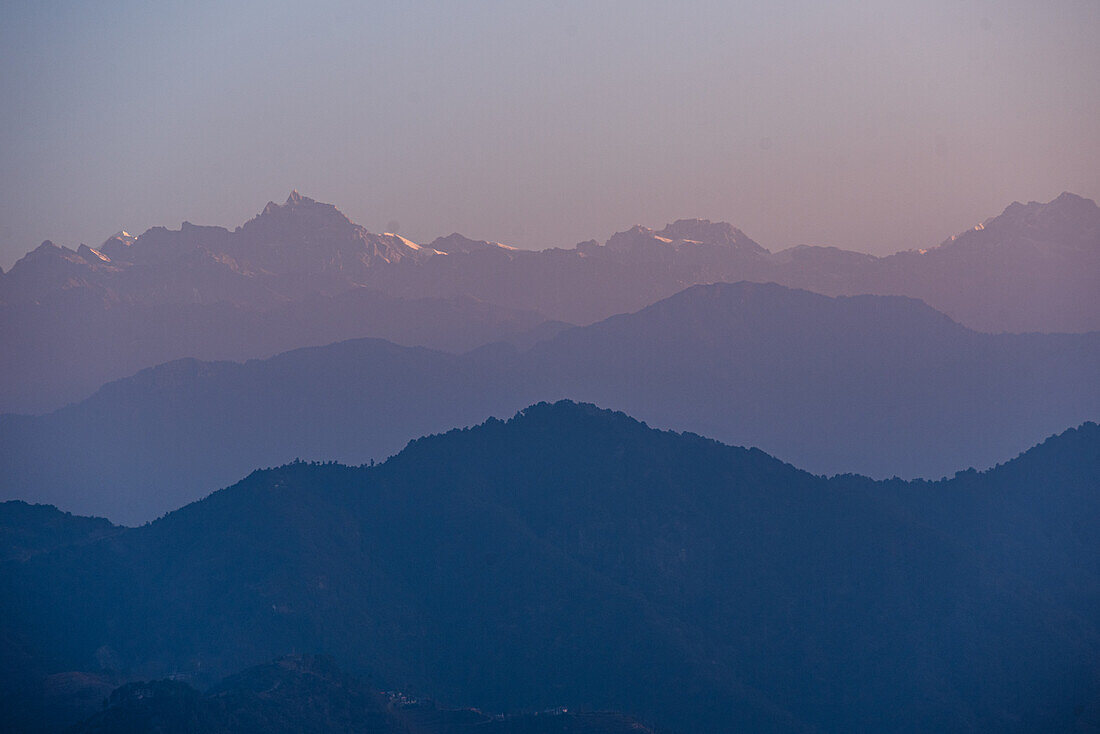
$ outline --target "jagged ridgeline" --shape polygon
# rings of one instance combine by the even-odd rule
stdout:
[[[986,332],[1079,332],[1100,329],[1100,210],[1094,202],[1068,193],[1048,203],[1011,204],[1003,213],[937,246],[880,257],[828,247],[799,246],[772,253],[728,223],[681,219],[657,230],[637,225],[606,240],[535,252],[452,234],[422,246],[393,233],[376,234],[353,222],[334,207],[293,192],[282,206],[270,202],[259,215],[234,230],[184,223],[178,231],[155,226],[137,238],[123,231],[96,247],[69,248],[45,242],[0,276],[0,412],[44,412],[87,397],[101,384],[179,357],[240,360],[357,337],[379,337],[405,345],[462,351],[499,340],[522,338],[538,324],[563,322],[582,325],[642,308],[694,284],[743,281],[772,282],[831,295],[878,294],[917,297],[967,327]]]
[[[327,653],[369,688],[434,698],[444,708],[476,707],[486,712],[615,710],[662,731],[1086,731],[1100,723],[1095,694],[1100,656],[1100,427],[1090,423],[1063,433],[987,472],[964,472],[940,482],[875,481],[854,475],[816,477],[755,450],[730,447],[699,436],[656,431],[620,413],[564,402],[531,406],[513,418],[415,441],[391,460],[370,468],[301,463],[263,471],[152,523],[135,529],[74,526],[64,537],[34,531],[42,523],[69,524],[48,511],[0,513],[20,545],[0,567],[5,709],[33,721],[43,705],[55,711],[85,685],[93,691],[90,727],[119,713],[136,689],[123,689],[96,715],[111,684],[177,678],[191,687],[174,689],[201,711],[220,706],[217,680],[291,652]]]

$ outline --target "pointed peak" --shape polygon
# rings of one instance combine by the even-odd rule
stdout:
[[[284,204],[280,205],[273,201],[267,203],[260,214],[251,221],[263,218],[284,216],[290,214],[299,214],[305,212],[314,212],[324,210],[330,210],[339,214],[341,218],[347,219],[335,206],[318,202],[311,198],[301,195],[297,190],[293,190],[288,196]]]
[[[1030,201],[1026,204],[1016,201],[1012,202],[1001,214],[1020,214],[1028,212],[1041,212],[1057,210],[1068,210],[1090,212],[1097,209],[1097,202],[1064,190],[1057,198],[1047,202]]]
[[[269,201],[262,211],[262,214],[272,214],[286,210],[294,210],[300,208],[316,208],[312,205],[318,205],[317,201],[309,197],[301,195],[296,189],[291,191],[283,205],[279,205],[273,201]],[[329,204],[320,204],[320,206],[335,209],[335,207]]]
[[[1046,209],[1052,212],[1062,212],[1069,216],[1077,216],[1085,218],[1095,218],[1100,208],[1094,200],[1083,197],[1070,192],[1063,192],[1055,199],[1045,205]]]
[[[282,206],[272,201],[268,202],[262,211],[262,214],[272,214],[284,209],[292,209],[304,205],[310,205],[318,203],[314,199],[301,195],[297,189],[290,192]]]
[[[289,193],[284,206],[289,206],[291,205],[315,203],[315,200],[308,197],[305,197],[300,194],[296,188]]]
[[[1064,191],[1050,203],[1071,204],[1076,204],[1087,203],[1093,207],[1097,206],[1095,202],[1068,191]]]
[[[24,255],[13,267],[13,270],[21,265],[21,263],[40,262],[45,261],[54,262],[60,259],[62,260],[79,261],[76,251],[64,246],[59,246],[49,240],[45,240],[38,247]]]

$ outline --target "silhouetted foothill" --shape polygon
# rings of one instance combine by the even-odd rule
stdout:
[[[104,710],[69,730],[73,734],[119,734],[123,732],[148,731],[206,734],[266,734],[310,731],[358,734],[453,734],[476,731],[488,734],[549,734],[556,731],[577,734],[644,734],[650,730],[629,717],[611,713],[571,713],[561,708],[527,714],[486,714],[474,709],[447,709],[425,699],[394,691],[380,694],[340,670],[329,657],[297,656],[282,657],[271,664],[254,667],[225,679],[202,695],[185,683],[168,680],[128,684],[112,693]]]
[[[1064,731],[1088,724],[1099,653],[1100,429],[1094,422],[1062,433],[999,467],[937,482],[874,481],[855,475],[819,478],[765,455],[693,435],[657,431],[622,414],[563,401],[531,406],[510,419],[412,441],[399,455],[374,468],[300,463],[263,471],[145,526],[0,565],[0,639],[33,662],[8,671],[6,680],[97,667],[97,651],[107,648],[132,679],[184,678],[201,688],[254,662],[294,650],[325,650],[376,687],[486,711],[618,710],[672,731],[883,731],[909,720],[933,731]],[[213,689],[263,691],[301,672],[294,664]],[[325,701],[322,692],[290,700]]]
[[[0,503],[0,561],[28,558],[32,555],[71,545],[85,543],[104,537],[120,530],[104,518],[75,516],[48,505],[37,505],[16,500]]]

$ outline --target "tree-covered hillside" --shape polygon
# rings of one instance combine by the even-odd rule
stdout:
[[[876,482],[858,476],[816,477],[753,450],[730,447],[698,436],[656,431],[624,415],[566,402],[534,405],[512,419],[420,439],[383,465],[358,468],[300,463],[263,471],[148,525],[0,566],[0,608],[5,639],[17,640],[45,674],[110,666],[132,678],[188,677],[199,689],[234,671],[292,651],[325,652],[378,687],[431,695],[446,704],[500,711],[558,706],[625,711],[672,731],[1035,731],[1094,725],[1100,638],[1097,489],[1100,485],[1100,427],[1086,423],[991,471],[936,482]]]

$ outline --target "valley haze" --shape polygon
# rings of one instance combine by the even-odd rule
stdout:
[[[1018,204],[939,245],[880,258],[821,246],[770,252],[732,224],[689,218],[558,249],[528,251],[455,233],[424,244],[358,226],[335,207],[294,192],[235,229],[185,224],[71,249],[46,242],[0,276],[0,578],[0,703],[18,730],[37,732],[215,731],[238,734],[302,730],[444,734],[470,727],[503,733],[907,730],[899,721],[938,731],[1096,729],[1100,618],[1100,428],[1100,260],[1100,207],[1069,192],[1045,203]]]
[[[469,2],[6,0],[0,21],[0,734],[843,734],[1100,733],[1100,2],[1096,0],[773,0]]]

